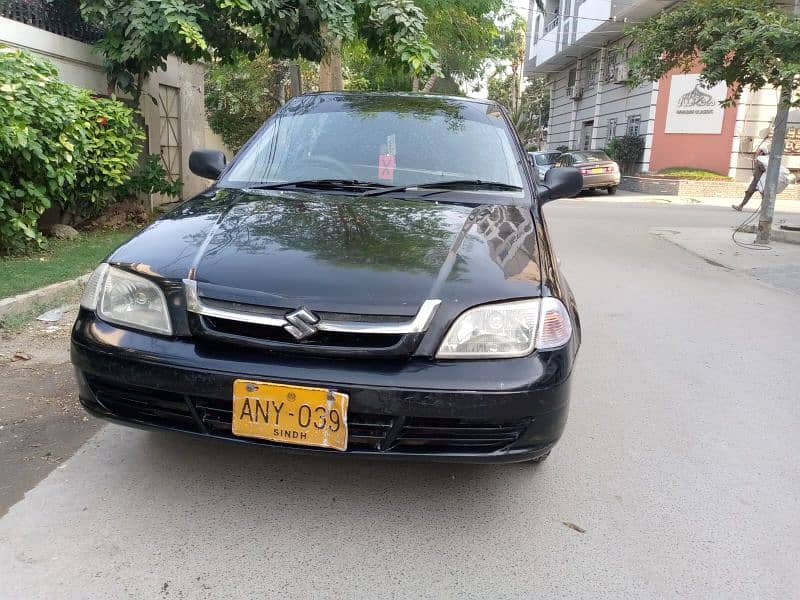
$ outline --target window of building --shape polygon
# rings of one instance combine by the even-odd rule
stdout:
[[[541,23],[541,15],[537,15],[535,22],[534,33],[534,43],[535,45],[538,41],[540,33]]]
[[[639,115],[631,115],[627,117],[626,135],[640,135],[641,116]]]
[[[607,122],[606,135],[606,146],[616,137],[617,119],[616,117],[612,118],[609,118]]]
[[[595,57],[588,61],[586,69],[585,79],[587,86],[591,87],[595,85],[597,79],[598,61],[597,57]]]
[[[607,50],[604,72],[604,81],[612,81],[616,75],[617,67],[620,61],[620,54],[618,49],[611,48]]]

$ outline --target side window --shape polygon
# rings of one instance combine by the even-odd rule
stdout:
[[[577,76],[577,72],[576,68],[573,68],[569,70],[568,74],[567,87],[569,88],[574,86],[576,82]]]

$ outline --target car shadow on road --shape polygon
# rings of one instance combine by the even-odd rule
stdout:
[[[547,467],[528,464],[486,465],[375,460],[333,455],[306,455],[277,452],[270,448],[231,443],[163,432],[137,432],[128,448],[128,459],[125,464],[135,470],[147,468],[146,479],[168,485],[164,500],[174,502],[176,488],[194,498],[202,497],[218,516],[237,510],[243,505],[267,507],[272,519],[305,514],[332,524],[343,522],[392,523],[411,507],[418,523],[438,514],[453,527],[465,527],[461,519],[443,518],[447,515],[457,514],[471,521],[477,519],[485,528],[487,521],[506,517],[516,504],[529,504],[537,501],[539,492],[532,483],[537,471]],[[149,490],[156,495],[161,494],[157,485]]]

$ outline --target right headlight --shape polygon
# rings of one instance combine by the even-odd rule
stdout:
[[[572,327],[568,311],[557,298],[548,297],[477,306],[461,314],[449,329],[437,352],[437,358],[451,359],[508,358],[525,356],[537,349],[543,350],[560,347],[568,342],[572,334]]]
[[[108,322],[165,335],[171,335],[172,331],[166,299],[161,289],[154,283],[148,279],[106,264],[101,264],[92,275],[87,283],[81,303],[84,308],[95,311],[99,317]]]

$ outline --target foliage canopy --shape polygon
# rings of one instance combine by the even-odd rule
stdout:
[[[392,63],[422,75],[437,71],[437,55],[424,33],[425,15],[411,0],[81,0],[81,8],[84,19],[106,31],[98,45],[103,55],[110,82],[131,93],[137,101],[147,74],[165,67],[167,55],[173,54],[188,63],[201,59],[227,61],[242,55],[252,57],[266,49],[274,59],[306,59],[317,62],[323,57],[331,35],[346,40],[362,38],[370,49]]]
[[[420,82],[428,86],[422,90],[459,94],[459,84],[482,76],[490,65],[497,60],[505,59],[508,54],[503,16],[506,12],[504,0],[415,0],[415,4],[422,10],[427,20],[425,28],[428,38],[437,54],[441,72]],[[358,39],[344,46],[345,79],[347,89],[395,91],[410,91],[412,87],[412,77],[395,63],[388,61],[381,55],[373,52]]]
[[[800,20],[776,7],[774,0],[697,0],[680,4],[675,8],[651,18],[629,30],[640,51],[630,61],[634,85],[650,80],[657,80],[671,70],[677,68],[687,72],[698,62],[702,65],[701,79],[708,87],[724,81],[732,91],[724,104],[731,104],[738,100],[745,86],[755,90],[770,86],[796,91],[800,85],[800,42]]]

